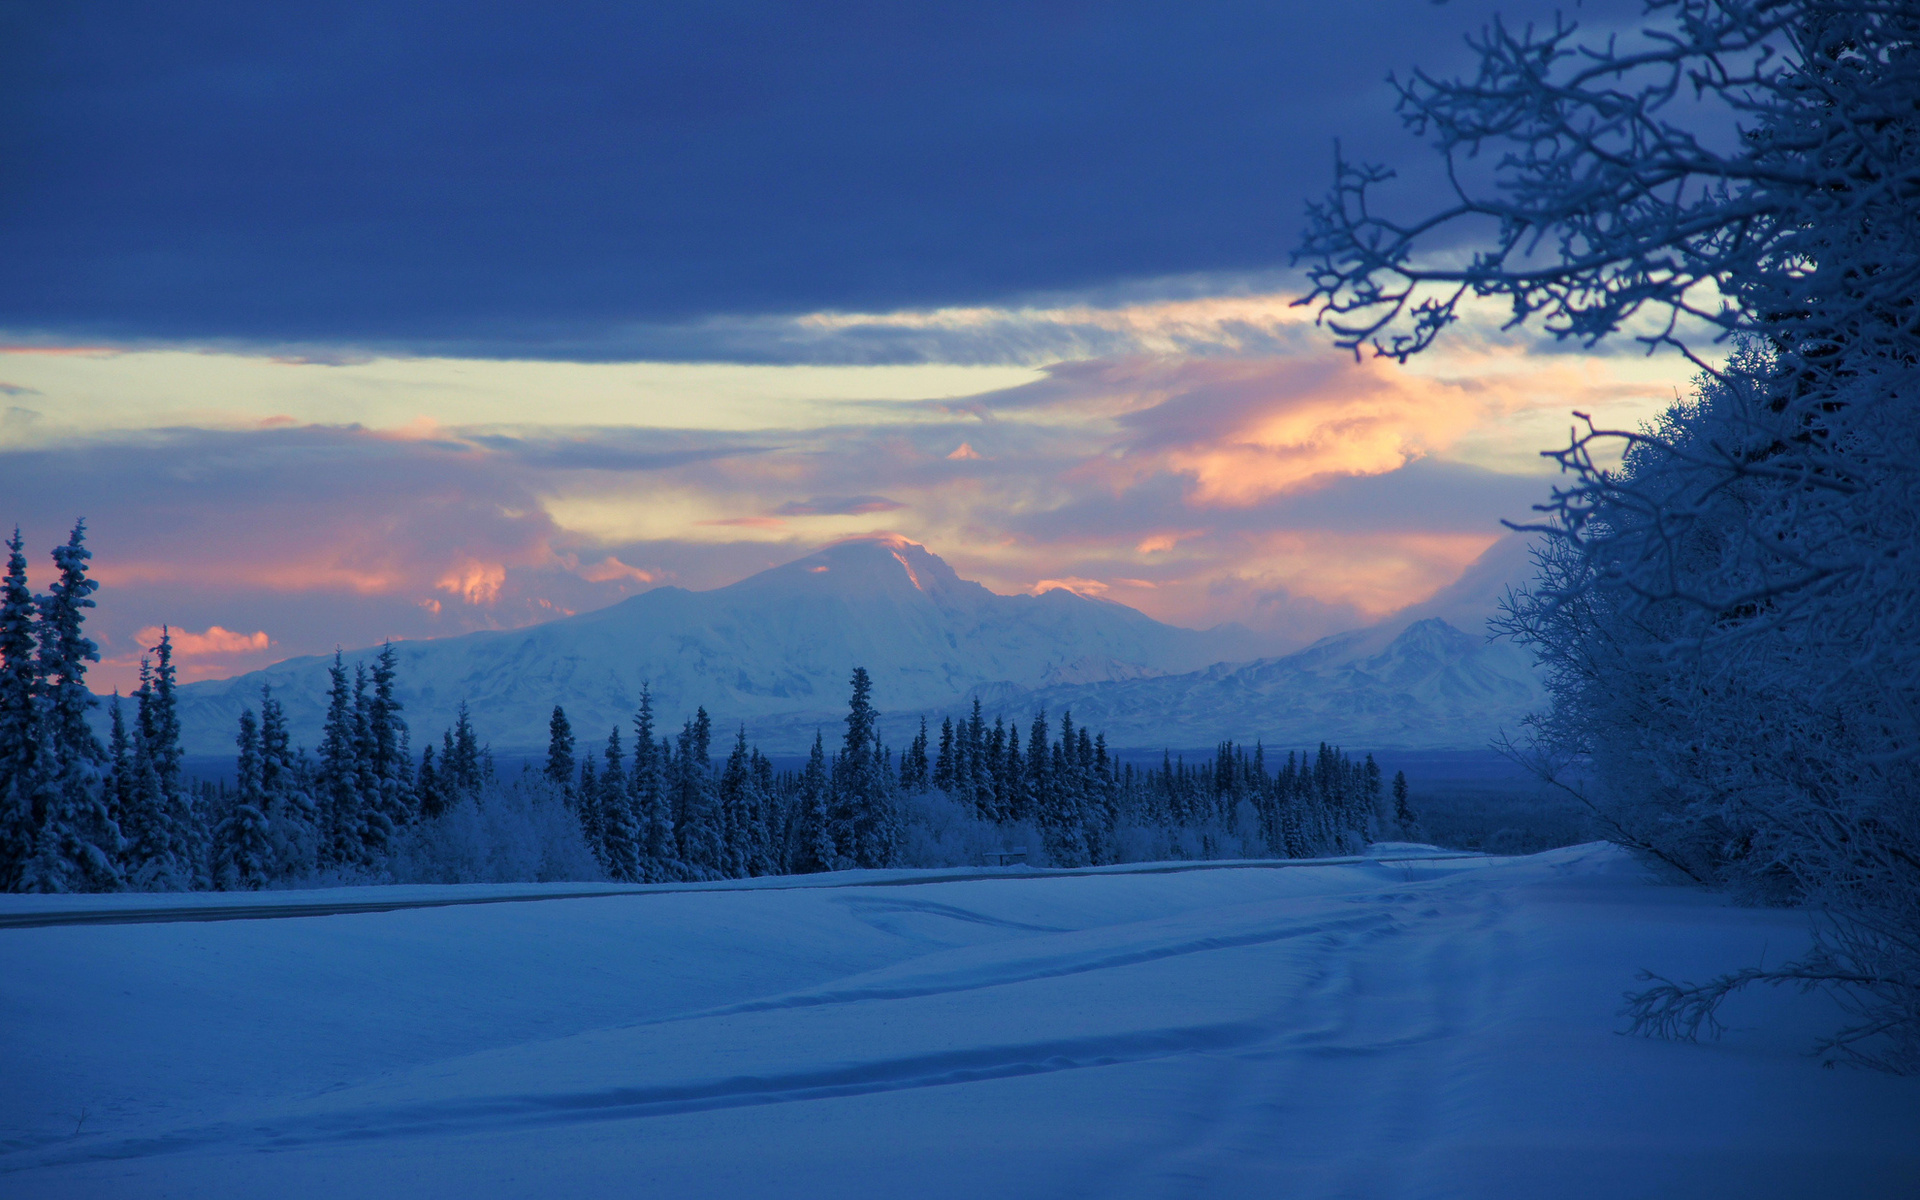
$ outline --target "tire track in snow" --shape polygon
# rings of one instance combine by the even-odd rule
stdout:
[[[1081,950],[1035,947],[1028,941],[995,944],[987,952],[1032,949],[1027,955],[914,972],[913,965],[885,969],[887,974],[906,977],[851,986],[828,986],[653,1019],[638,1025],[660,1025],[763,1012],[942,995],[1107,970],[1219,950],[1240,948],[1324,934],[1360,932],[1393,920],[1389,914],[1360,912],[1238,932],[1179,937],[1148,945],[1098,946]],[[1061,938],[1111,941],[1116,931],[1135,927],[1123,925],[1062,933]]]
[[[1231,1049],[1220,1064],[1208,1119],[1190,1122],[1172,1142],[1123,1165],[1085,1191],[1087,1196],[1172,1198],[1270,1194],[1306,1197],[1397,1197],[1418,1184],[1412,1150],[1435,1138],[1439,1099],[1457,1068],[1453,1044],[1493,1005],[1504,988],[1509,946],[1501,928],[1505,907],[1499,894],[1465,881],[1447,881],[1432,891],[1374,895],[1366,900],[1385,906],[1382,922],[1349,941],[1328,938],[1302,944],[1312,968],[1289,973],[1303,981],[1288,999],[1282,1030],[1270,1042]],[[1383,1124],[1392,1130],[1393,1155],[1380,1155]]]
[[[1255,1020],[968,1048],[875,1061],[836,1064],[789,1072],[650,1086],[395,1105],[373,1105],[332,1113],[294,1114],[262,1121],[201,1126],[155,1136],[66,1146],[57,1151],[0,1156],[0,1174],[46,1167],[143,1158],[200,1151],[285,1150],[320,1144],[391,1139],[666,1116],[728,1108],[789,1103],[977,1082],[1231,1050],[1271,1038],[1276,1031],[1269,1021]]]

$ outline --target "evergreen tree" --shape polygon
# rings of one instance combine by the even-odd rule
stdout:
[[[604,870],[606,864],[604,858],[605,844],[599,804],[600,782],[590,753],[580,761],[580,773],[577,782],[569,786],[568,799],[579,821],[583,836],[590,850]]]
[[[1418,822],[1417,817],[1409,803],[1408,786],[1404,771],[1396,771],[1391,787],[1394,821],[1404,835],[1411,835],[1417,830]]]
[[[353,848],[353,860],[369,866],[377,866],[389,851],[396,824],[384,805],[378,763],[375,706],[364,664],[356,664],[353,709],[353,779],[356,844]]]
[[[141,684],[136,693],[135,738],[133,761],[133,830],[127,846],[127,877],[131,885],[142,890],[184,890],[204,882],[198,812],[183,786],[175,689],[176,671],[171,662],[170,630],[163,627],[161,640],[153,649],[154,660],[142,659]]]
[[[549,745],[545,769],[546,778],[560,789],[571,790],[576,770],[574,753],[575,741],[569,722],[562,707],[556,703],[551,716],[549,727]]]
[[[443,752],[441,762],[442,786],[452,802],[476,796],[489,771],[471,724],[467,705],[463,700],[457,709],[455,726],[443,736]]]
[[[276,855],[275,874],[281,877],[309,873],[317,864],[319,853],[318,808],[315,800],[311,768],[303,753],[294,751],[283,707],[266,684],[261,689],[260,724],[260,792]]]
[[[844,749],[835,765],[833,819],[835,845],[859,867],[874,868],[892,865],[901,835],[892,799],[890,773],[876,765],[876,713],[871,703],[871,680],[865,668],[853,670]]]
[[[414,819],[418,804],[412,772],[408,728],[396,689],[397,653],[389,640],[384,643],[372,670],[372,693],[369,706],[370,744],[370,765],[377,787],[376,806],[393,828],[404,827]]]
[[[326,864],[359,864],[365,840],[361,835],[361,804],[359,751],[353,690],[349,686],[341,652],[337,649],[330,671],[329,701],[319,751],[319,778],[322,836],[322,861]]]
[[[213,882],[221,890],[244,890],[261,888],[272,874],[275,859],[262,780],[262,755],[258,724],[252,709],[242,710],[237,738],[236,786],[230,811],[214,830]]]
[[[759,819],[757,790],[743,725],[721,774],[718,793],[722,848],[721,870],[730,877],[744,877],[752,873],[752,866],[761,855],[755,834]]]
[[[933,785],[950,794],[955,790],[954,730],[951,716],[943,720],[939,745],[932,776]]]
[[[54,549],[52,557],[59,572],[47,595],[38,599],[38,675],[40,717],[45,768],[35,774],[45,797],[33,853],[21,885],[36,891],[99,891],[116,889],[123,882],[117,860],[123,848],[121,833],[114,821],[104,795],[101,766],[106,757],[86,718],[95,701],[84,683],[88,663],[100,661],[96,644],[83,633],[85,610],[95,607],[91,595],[99,585],[85,574],[91,554],[84,546],[85,524],[77,522],[66,545]]]
[[[600,776],[599,792],[596,798],[601,832],[601,858],[611,878],[625,882],[635,882],[641,879],[639,831],[624,764],[624,756],[617,726],[610,731],[604,754],[604,768]]]
[[[796,873],[814,873],[839,869],[843,857],[834,835],[831,807],[831,786],[821,735],[817,731],[796,799],[796,830],[793,868]]]
[[[123,834],[121,854],[125,855],[127,827],[125,823],[133,803],[133,771],[131,742],[126,724],[120,695],[117,688],[113,691],[109,708],[110,720],[110,737],[107,753],[107,773],[104,785],[104,798],[112,818]]]
[[[717,807],[711,765],[711,721],[703,706],[682,727],[673,764],[674,820],[679,839],[679,855],[691,878],[707,879],[722,877],[724,854],[723,832]]]
[[[643,685],[641,700],[634,719],[635,746],[633,764],[628,784],[636,821],[640,879],[644,882],[663,882],[681,878],[685,870],[679,859],[672,803],[667,786],[660,745],[655,741],[655,726],[649,687]]]
[[[9,552],[4,588],[0,593],[0,889],[18,890],[43,817],[45,781],[48,766],[38,699],[40,688],[36,629],[37,607],[28,585],[22,539],[18,527],[6,545]]]

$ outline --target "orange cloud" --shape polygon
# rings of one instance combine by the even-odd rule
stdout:
[[[497,600],[506,578],[505,565],[469,559],[435,583],[436,588],[462,597],[470,604],[478,606],[492,604]]]
[[[640,583],[653,583],[657,576],[651,572],[631,566],[610,555],[601,562],[590,567],[578,569],[574,572],[589,582],[601,583],[624,579]]]
[[[262,652],[271,646],[269,635],[262,630],[247,634],[228,630],[216,624],[200,634],[178,629],[169,631],[173,653],[180,657],[222,656]],[[157,645],[164,631],[159,627],[146,627],[134,635],[143,647]]]
[[[978,460],[983,457],[968,443],[963,442],[959,447],[944,457],[950,460]]]

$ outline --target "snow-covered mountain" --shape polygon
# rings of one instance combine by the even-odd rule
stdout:
[[[1122,605],[1055,589],[1037,596],[1002,596],[963,578],[925,548],[901,537],[853,539],[722,588],[701,592],[662,586],[602,610],[533,627],[397,644],[401,697],[417,744],[448,726],[460,701],[469,703],[478,733],[503,752],[544,749],[551,706],[562,703],[583,743],[601,739],[616,724],[626,733],[643,684],[650,684],[661,722],[673,726],[702,704],[723,728],[744,720],[769,752],[800,750],[820,723],[831,731],[843,714],[851,668],[864,665],[873,676],[876,705],[894,713],[958,706],[971,689],[989,682],[1024,688],[1157,676],[1262,653],[1263,639],[1236,625],[1200,632],[1163,624]],[[297,740],[315,744],[325,708],[330,657],[304,657],[233,679],[192,684],[180,690],[184,748],[192,754],[230,754],[238,715],[269,683],[286,708]],[[371,660],[372,650],[348,653],[348,662]]]
[[[1427,616],[1329,637],[1291,655],[1154,678],[1028,688],[1000,683],[974,689],[988,715],[1024,720],[1038,707],[1055,714],[1070,709],[1077,722],[1104,732],[1115,746],[1197,748],[1227,739],[1284,747],[1305,746],[1324,740],[1351,747],[1410,750],[1483,748],[1502,731],[1517,732],[1520,718],[1545,700],[1527,654],[1511,643],[1468,634],[1441,618]]]

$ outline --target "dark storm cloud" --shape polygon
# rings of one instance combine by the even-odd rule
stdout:
[[[1425,172],[1419,150],[1396,130],[1382,78],[1390,68],[1459,63],[1459,36],[1483,19],[1487,0],[1438,8],[1424,0],[1181,4],[1042,2],[923,6],[846,2],[800,5],[717,0],[553,7],[367,1],[335,4],[21,5],[0,14],[0,158],[10,165],[0,231],[9,284],[0,293],[0,328],[26,338],[375,347],[491,355],[901,361],[969,354],[1031,360],[1084,337],[1092,354],[1116,350],[1102,330],[1006,331],[1000,344],[949,332],[876,327],[827,338],[751,318],[816,310],[871,312],[1125,286],[1128,280],[1270,271],[1286,264],[1304,198],[1325,187],[1334,137]]]

